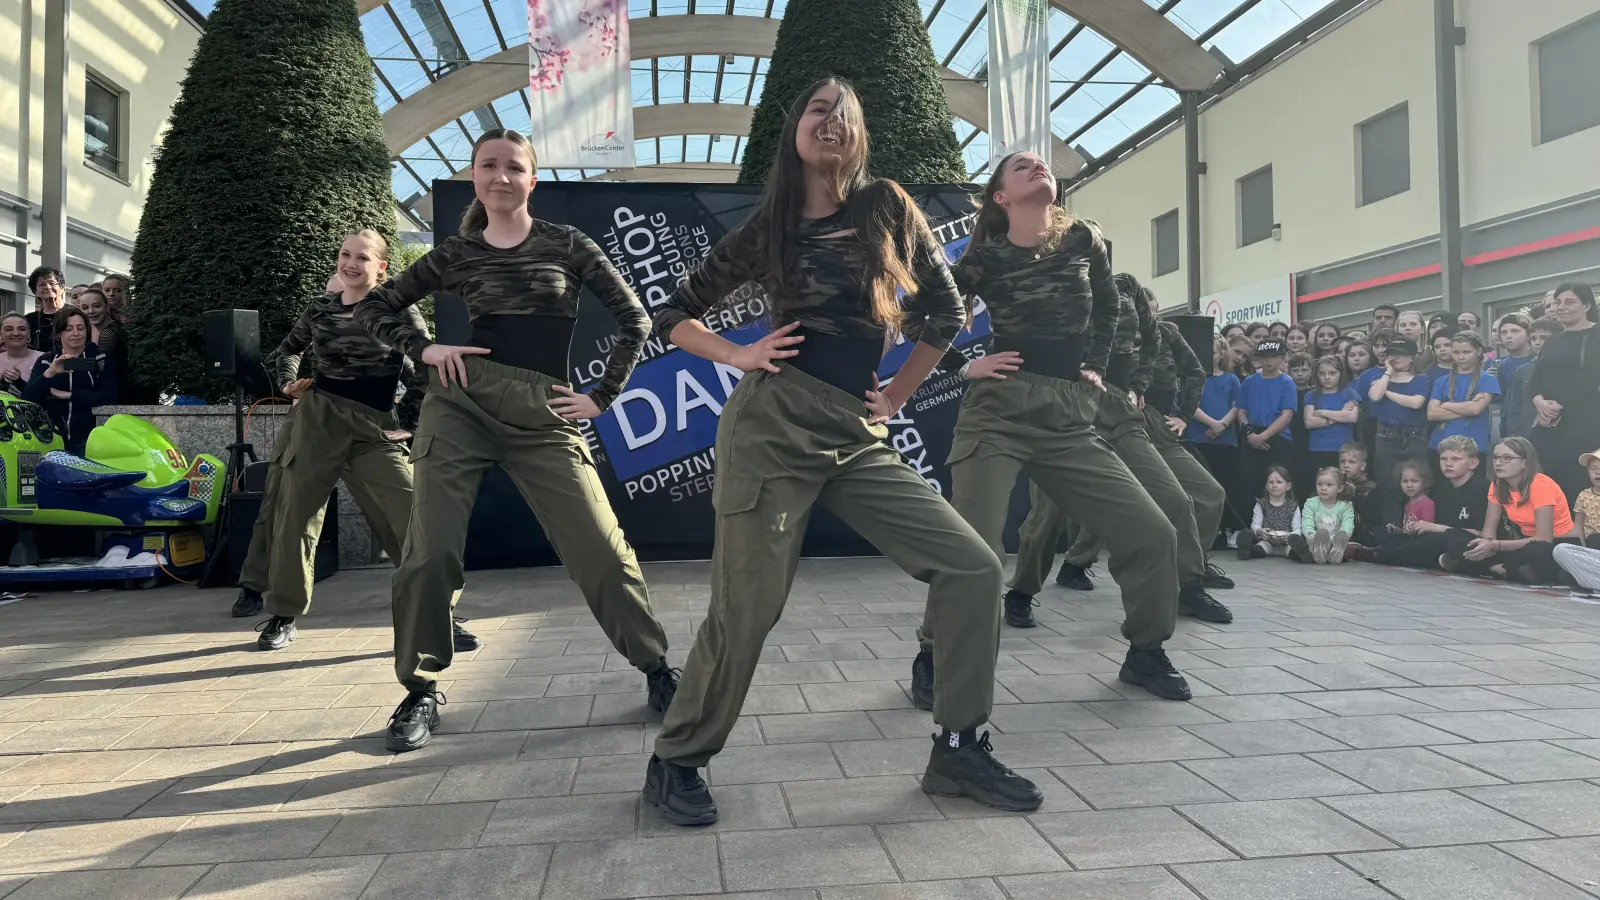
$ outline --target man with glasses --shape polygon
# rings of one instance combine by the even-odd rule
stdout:
[[[28,285],[36,300],[36,309],[25,316],[29,326],[29,348],[43,352],[54,351],[53,317],[59,308],[64,291],[65,277],[60,270],[47,266],[40,266],[32,271],[28,278]]]

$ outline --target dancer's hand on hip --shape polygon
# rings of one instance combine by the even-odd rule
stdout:
[[[1088,369],[1082,369],[1079,374],[1080,380],[1089,384],[1104,391],[1105,387],[1101,374],[1096,371]]]
[[[869,425],[884,424],[895,416],[905,401],[894,398],[891,390],[885,389],[880,391],[878,377],[874,375],[874,389],[865,392],[866,405],[870,413],[868,420]]]
[[[991,379],[1004,380],[1007,376],[1002,373],[1018,371],[1023,360],[1017,351],[1004,351],[973,358],[966,367],[966,378],[970,380],[981,379]]]
[[[763,370],[775,373],[781,371],[774,361],[796,356],[800,351],[789,348],[802,342],[805,336],[791,336],[792,332],[799,327],[800,322],[792,322],[771,332],[756,342],[740,348],[728,357],[728,364],[745,372]]]
[[[464,387],[468,386],[464,358],[469,355],[485,355],[491,353],[489,349],[477,347],[444,345],[435,343],[424,349],[421,355],[422,362],[433,367],[443,382],[448,385],[454,381]]]
[[[557,415],[569,421],[578,421],[596,418],[603,412],[589,395],[577,392],[564,385],[554,385],[551,389],[561,395],[549,402],[549,406]]]
[[[307,378],[302,378],[281,387],[281,393],[285,396],[297,400],[303,397],[305,393],[313,384],[313,379]]]

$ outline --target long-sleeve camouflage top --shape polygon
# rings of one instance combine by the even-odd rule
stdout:
[[[1160,345],[1157,320],[1151,311],[1147,299],[1142,293],[1135,291],[1130,293],[1119,292],[1119,318],[1106,371],[1107,380],[1119,388],[1131,388],[1140,373],[1147,373],[1154,364]]]
[[[276,386],[284,386],[298,379],[303,355],[309,350],[312,354],[315,377],[341,381],[360,379],[392,379],[405,385],[406,390],[397,407],[397,417],[402,428],[413,429],[428,382],[427,368],[418,365],[397,350],[378,341],[353,317],[351,307],[344,306],[340,293],[328,293],[309,303],[270,359],[270,370]],[[426,337],[427,324],[414,306],[405,308],[401,313],[408,325]]]
[[[422,352],[432,342],[401,313],[436,290],[457,295],[466,302],[471,320],[490,315],[539,315],[576,319],[581,288],[588,286],[618,323],[603,376],[588,394],[603,411],[621,391],[638,360],[650,329],[649,318],[631,288],[592,239],[575,228],[535,219],[526,239],[517,247],[497,248],[485,242],[481,234],[451,236],[394,279],[374,290],[356,307],[355,316],[380,341],[398,348],[420,365]]]
[[[886,326],[873,319],[865,288],[866,247],[855,237],[848,203],[828,217],[801,222],[795,257],[798,271],[787,280],[795,289],[794,296],[774,304],[773,327],[799,322],[803,329],[847,337],[887,337]],[[779,295],[775,277],[755,248],[756,236],[742,225],[725,235],[678,287],[655,318],[655,328],[664,336],[684,320],[698,319],[714,309],[739,286],[753,280],[774,297]],[[965,313],[940,247],[925,224],[912,239],[912,270],[918,290],[901,301],[907,312],[903,328],[908,337],[942,350],[948,349],[965,323]]]
[[[1080,220],[1073,224],[1054,252],[1048,254],[1015,245],[1004,235],[970,246],[954,267],[955,281],[962,294],[977,294],[989,309],[991,328],[998,340],[1010,337],[1032,340],[1062,339],[1087,332],[1083,369],[1105,372],[1119,317],[1119,302],[1105,245],[1094,227]]]
[[[1174,322],[1159,321],[1158,353],[1145,381],[1141,382],[1136,374],[1135,388],[1150,397],[1175,398],[1177,417],[1186,421],[1191,420],[1199,404],[1208,372],[1182,336]],[[1169,414],[1169,409],[1159,409],[1164,414]]]

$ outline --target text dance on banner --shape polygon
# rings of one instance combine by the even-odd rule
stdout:
[[[635,165],[629,42],[628,4],[619,0],[528,0],[531,139],[541,167],[593,169],[627,168]]]
[[[660,334],[652,334],[626,387],[606,413],[585,426],[583,431],[624,531],[643,559],[708,559],[715,533],[710,497],[715,480],[715,436],[722,409],[744,373],[679,351]],[[757,186],[546,182],[532,195],[535,216],[580,228],[604,250],[652,315],[658,312],[680,280],[702,260],[717,241],[750,214],[760,193]],[[888,425],[888,441],[934,490],[950,494],[946,460],[965,383],[958,373],[936,370]],[[468,568],[510,567],[554,561],[532,516],[503,474],[496,473],[480,493],[468,543]],[[959,258],[970,238],[970,186],[907,186],[927,214],[950,261]],[[599,303],[585,292],[572,348],[570,380],[578,390],[590,389],[602,374],[615,324]],[[749,344],[770,331],[768,298],[756,284],[743,285],[702,321],[736,343]],[[835,517],[818,508],[809,524],[804,550],[807,555],[871,555],[875,550]],[[471,200],[472,186],[457,180],[434,182],[439,241],[450,235],[454,213]],[[980,300],[973,326],[956,340],[963,353],[980,355],[989,320]],[[897,336],[879,366],[879,380],[889,383],[910,355],[911,346]],[[444,324],[456,299],[436,298],[440,341],[453,342]]]

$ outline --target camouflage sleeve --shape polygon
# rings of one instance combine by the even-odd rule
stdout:
[[[572,262],[583,284],[593,292],[616,321],[618,326],[609,351],[604,374],[589,394],[602,411],[608,408],[622,390],[642,354],[643,346],[650,333],[651,321],[634,292],[601,249],[583,232],[572,228]]]
[[[1083,368],[1102,373],[1106,370],[1118,319],[1119,296],[1116,290],[1105,243],[1096,230],[1095,238],[1089,250],[1089,272],[1092,294],[1089,333]]]
[[[1153,377],[1153,372],[1157,357],[1161,350],[1161,338],[1158,320],[1151,311],[1147,296],[1139,290],[1132,298],[1138,321],[1139,342],[1137,360],[1130,383],[1134,390],[1143,393],[1148,387]]]
[[[422,351],[432,344],[425,330],[419,330],[405,311],[442,287],[444,274],[449,265],[453,251],[453,241],[447,240],[423,256],[396,277],[378,286],[356,305],[352,313],[355,319],[380,342],[397,349],[420,365]]]
[[[1162,330],[1173,354],[1176,366],[1179,390],[1177,400],[1178,417],[1186,421],[1192,420],[1200,402],[1207,376],[1207,371],[1177,328],[1173,326]]]
[[[751,280],[754,275],[747,261],[753,249],[745,238],[745,230],[741,225],[724,236],[666,300],[664,308],[654,318],[653,329],[665,339],[670,341],[672,329],[687,320],[700,318],[717,306],[725,297],[741,285]]]
[[[975,242],[969,242],[961,257],[950,267],[958,292],[965,297],[975,296],[984,277],[984,262],[982,247]]]
[[[279,389],[297,380],[303,354],[312,346],[311,319],[316,300],[307,304],[298,318],[273,355],[270,371],[273,377],[273,387]]]
[[[397,417],[400,429],[415,432],[420,414],[421,405],[429,383],[430,367],[418,363],[402,354],[400,380],[405,389],[397,405]],[[410,320],[410,325],[424,335],[428,335],[428,327],[419,310],[413,305],[406,310]]]
[[[960,332],[967,325],[967,312],[945,259],[944,251],[924,221],[914,239],[913,273],[916,281],[916,292],[906,301],[920,323],[916,340],[942,351],[949,351]]]

